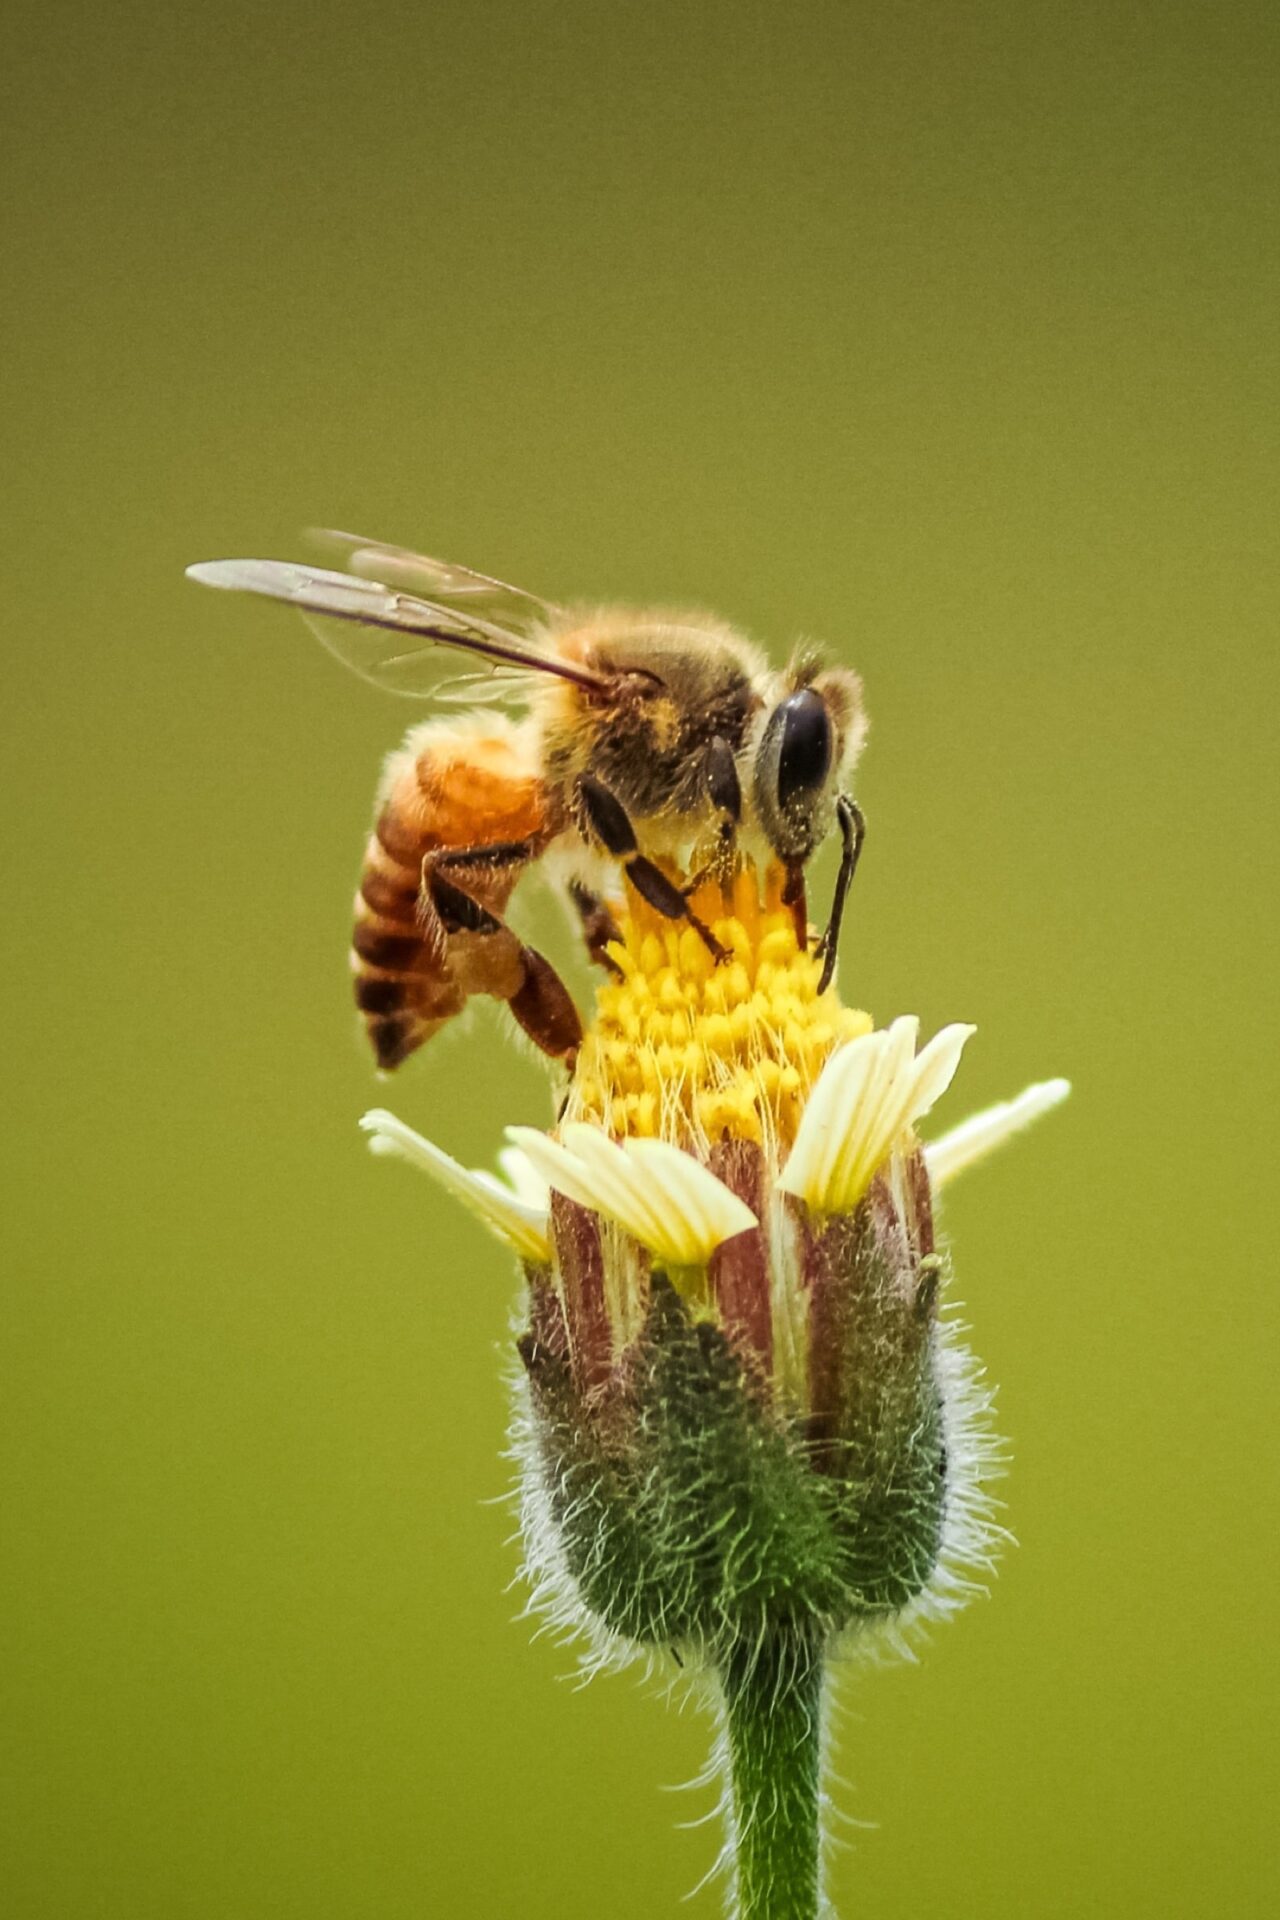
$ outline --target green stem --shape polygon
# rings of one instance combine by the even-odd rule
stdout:
[[[821,1799],[821,1716],[824,1667],[821,1646],[799,1634],[780,1634],[760,1642],[740,1645],[727,1659],[720,1676],[725,1708],[731,1781],[738,1920],[816,1920],[822,1909],[820,1886]]]

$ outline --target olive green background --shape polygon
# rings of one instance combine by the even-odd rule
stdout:
[[[504,1253],[412,1174],[367,1159],[354,1120],[384,1099],[471,1163],[489,1159],[505,1122],[545,1118],[546,1083],[489,1008],[382,1089],[353,1030],[345,963],[349,900],[377,764],[410,712],[345,678],[284,613],[188,587],[183,564],[227,553],[298,554],[305,523],[354,524],[567,596],[699,601],[779,645],[807,632],[864,670],[874,727],[859,790],[872,826],[842,964],[850,999],[980,1027],[938,1124],[1054,1072],[1077,1082],[1069,1109],[959,1187],[947,1208],[961,1292],[1015,1449],[1007,1518],[1021,1540],[992,1591],[909,1667],[884,1666],[846,1687],[838,1757],[850,1827],[833,1879],[844,1916],[1262,1915],[1275,1901],[1275,737],[1280,24],[1272,5],[1011,4],[158,6],[20,8],[5,33],[5,782],[7,1163],[3,1437],[3,1911],[15,1920],[663,1916],[712,1862],[711,1792],[663,1793],[701,1769],[708,1729],[618,1679],[575,1691],[569,1653],[529,1639],[501,1497],[511,1276]]]

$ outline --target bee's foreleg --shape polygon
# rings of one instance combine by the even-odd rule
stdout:
[[[609,854],[621,861],[626,878],[645,901],[665,918],[686,921],[698,934],[718,963],[728,958],[728,951],[690,908],[684,893],[654,862],[639,852],[635,833],[626,811],[614,795],[604,785],[585,775],[579,779],[579,792],[588,827]]]
[[[450,939],[470,934],[483,942],[482,955],[492,940],[497,951],[470,967],[469,991],[487,991],[506,1001],[516,1019],[541,1050],[551,1056],[571,1060],[582,1040],[582,1022],[569,991],[547,958],[523,943],[510,927],[471,894],[438,871],[444,857],[434,853],[422,861],[423,888],[431,912]],[[453,860],[450,864],[482,864],[477,855],[493,849],[467,850],[468,862]]]
[[[719,735],[711,740],[705,751],[703,763],[703,774],[708,796],[712,805],[722,816],[722,832],[727,829],[731,832],[741,822],[742,806],[742,793],[735,755],[728,741]]]
[[[734,849],[742,812],[742,795],[736,760],[730,745],[722,736],[715,736],[704,751],[702,776],[708,800],[720,816],[714,850],[682,888],[687,897],[692,896],[707,879],[714,878],[722,884],[726,883],[732,870]]]
[[[840,795],[835,804],[842,837],[842,851],[829,922],[814,952],[823,963],[818,992],[825,992],[835,974],[841,925],[848,892],[855,873],[866,832],[865,819],[859,807],[845,795]]]
[[[809,929],[804,865],[802,861],[795,860],[785,863],[781,903],[791,914],[797,947],[803,950],[808,947]]]

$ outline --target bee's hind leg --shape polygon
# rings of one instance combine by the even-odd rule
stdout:
[[[842,836],[842,855],[828,924],[816,947],[815,954],[823,963],[818,992],[825,992],[834,977],[841,925],[848,892],[858,863],[866,832],[865,818],[856,804],[845,795],[840,795],[835,805]]]
[[[534,858],[539,844],[535,838],[521,840],[492,842],[469,846],[437,849],[424,856],[423,875],[425,885],[427,868],[456,867],[496,868],[527,863]]]
[[[690,924],[719,964],[729,957],[728,951],[690,908],[683,891],[655,863],[639,852],[634,830],[622,804],[605,786],[584,774],[577,785],[588,828],[611,856],[621,860],[626,878],[645,901],[665,918]]]
[[[582,1024],[576,1005],[557,972],[543,955],[523,943],[511,928],[479,900],[440,871],[442,866],[492,866],[529,857],[525,843],[498,844],[491,848],[452,850],[428,854],[422,862],[422,894],[425,919],[434,918],[444,935],[461,944],[461,936],[474,936],[475,955],[468,970],[467,990],[487,992],[505,1000],[519,1024],[543,1052],[571,1064],[582,1039]]]

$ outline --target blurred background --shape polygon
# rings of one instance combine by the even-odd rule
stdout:
[[[18,5],[3,72],[8,684],[2,719],[8,890],[3,1505],[3,1908],[15,1920],[495,1915],[634,1920],[673,1912],[715,1855],[709,1791],[663,1792],[700,1771],[709,1730],[617,1679],[574,1690],[571,1659],[520,1623],[503,1446],[513,1278],[504,1253],[411,1173],[365,1155],[355,1118],[384,1101],[471,1164],[489,1160],[505,1122],[546,1120],[547,1083],[490,1009],[380,1087],[349,1012],[348,907],[378,764],[411,713],[349,679],[281,612],[188,587],[183,565],[222,554],[298,555],[303,525],[343,524],[488,568],[555,597],[702,602],[777,646],[811,634],[863,670],[874,727],[859,791],[872,827],[842,960],[848,999],[980,1027],[938,1124],[1053,1073],[1077,1083],[1069,1108],[957,1189],[947,1208],[958,1286],[1014,1448],[1006,1517],[1020,1539],[994,1588],[912,1666],[878,1668],[848,1686],[838,1757],[852,1829],[833,1881],[845,1915],[1263,1915],[1276,1901],[1274,1263],[1277,373],[1280,25],[1270,4],[1119,4],[536,5]]]

